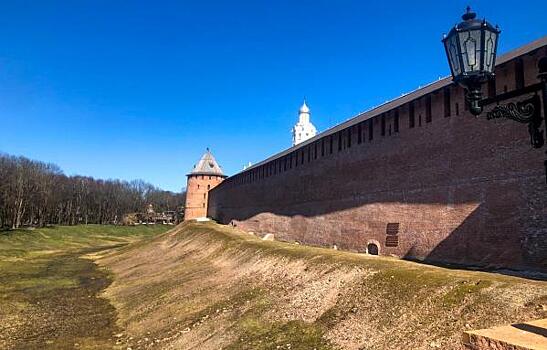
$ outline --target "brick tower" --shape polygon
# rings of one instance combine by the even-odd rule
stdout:
[[[226,177],[223,173],[220,167],[208,148],[199,161],[194,167],[192,171],[187,176],[187,187],[185,211],[185,220],[190,220],[207,216],[208,191],[222,182]]]

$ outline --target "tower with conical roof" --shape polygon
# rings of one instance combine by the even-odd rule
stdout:
[[[208,191],[222,182],[227,176],[223,174],[222,170],[216,161],[208,147],[206,151],[190,173],[187,176],[186,200],[185,211],[185,220],[190,220],[198,218],[207,217]]]
[[[298,144],[306,140],[315,136],[317,132],[316,128],[310,121],[310,110],[306,104],[305,99],[302,105],[299,110],[299,120],[295,125],[292,130],[292,140],[293,146]]]

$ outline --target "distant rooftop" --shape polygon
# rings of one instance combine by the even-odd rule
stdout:
[[[216,161],[214,157],[208,148],[201,158],[195,166],[189,175],[206,175],[225,176],[221,168]]]

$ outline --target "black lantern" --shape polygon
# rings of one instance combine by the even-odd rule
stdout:
[[[462,17],[463,21],[455,26],[443,39],[445,49],[453,78],[454,81],[464,87],[468,92],[467,98],[470,103],[470,111],[476,115],[480,114],[482,110],[478,102],[481,98],[480,85],[483,82],[494,77],[494,72],[498,38],[500,31],[498,28],[493,26],[485,20],[480,20],[476,19],[476,14],[472,12],[470,7],[467,7],[467,11]]]
[[[469,106],[469,110],[473,115],[478,116],[482,113],[483,107],[493,106],[484,114],[487,120],[506,118],[520,123],[527,124],[532,148],[542,148],[545,143],[544,131],[542,127],[544,119],[542,115],[547,115],[547,56],[538,60],[538,83],[491,97],[482,100],[481,84],[490,79],[495,79],[494,73],[498,38],[500,30],[484,20],[477,20],[475,15],[468,6],[467,11],[462,17],[463,21],[450,30],[448,34],[444,36],[443,41],[451,71],[453,80],[464,88],[466,100]],[[501,103],[523,96],[529,96],[529,98],[516,102]],[[544,163],[547,184],[547,159]]]

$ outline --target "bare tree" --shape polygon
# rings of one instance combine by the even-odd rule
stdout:
[[[50,224],[58,224],[69,225],[95,223],[99,224],[116,223],[120,221],[124,214],[143,211],[147,204],[153,204],[157,211],[176,210],[184,204],[185,193],[175,193],[159,189],[141,180],[136,180],[129,182],[118,180],[103,180],[80,176],[67,176],[55,165],[0,153],[0,227],[43,226]]]

